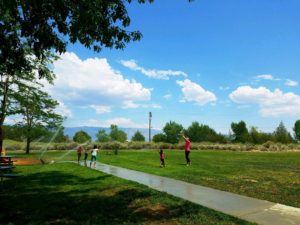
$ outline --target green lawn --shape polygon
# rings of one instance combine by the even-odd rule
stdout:
[[[300,207],[300,152],[279,152],[281,153],[245,152],[213,151],[192,151],[191,155],[192,167],[185,167],[184,151],[174,151],[176,150],[165,151],[166,159],[166,168],[159,168],[159,156],[158,151],[153,150],[145,151],[119,151],[119,155],[107,154],[107,150],[101,150],[98,160],[105,163],[132,169],[154,174],[173,178],[218,189],[267,200],[297,207]],[[48,159],[53,158],[56,160],[76,160],[76,155],[75,151],[68,151],[66,152],[48,152],[43,156]],[[36,153],[31,157],[38,157],[41,153]]]
[[[3,180],[0,192],[1,203],[0,206],[0,224],[9,224],[13,225],[22,224],[76,224],[81,225],[100,224],[104,225],[135,224],[151,224],[155,225],[160,224],[201,224],[205,225],[212,224],[251,224],[249,223],[217,212],[148,188],[139,184],[121,179],[96,171],[70,163],[26,166],[17,166],[16,171],[24,175],[14,180]],[[58,157],[59,152],[48,154]],[[4,187],[16,187],[5,191]],[[38,155],[30,155],[35,157]],[[118,158],[114,156],[110,158]]]
[[[166,168],[159,168],[159,155],[157,151],[120,151],[119,155],[109,155],[102,153],[99,160],[104,163],[110,164],[154,174],[173,178],[218,189],[266,200],[277,202],[291,206],[300,207],[300,152],[296,153],[291,152],[287,153],[265,153],[243,152],[207,151],[194,151],[191,153],[192,167],[185,167],[184,151],[165,151],[166,159]]]

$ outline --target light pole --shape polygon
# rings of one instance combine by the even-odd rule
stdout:
[[[151,122],[152,114],[153,113],[149,112],[149,142],[151,142]]]

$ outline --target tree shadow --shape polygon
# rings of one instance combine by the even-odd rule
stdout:
[[[179,221],[183,218],[188,218],[191,220],[198,214],[211,212],[205,208],[185,201],[183,201],[179,204],[177,198],[168,196],[174,203],[168,204],[160,200],[163,194],[149,189],[142,185],[135,185],[131,182],[120,181],[110,175],[100,173],[94,177],[83,178],[70,173],[59,171],[49,171],[45,172],[39,172],[22,177],[17,182],[17,189],[12,191],[0,192],[0,222],[4,224],[46,224],[50,225],[57,224],[67,225],[72,224],[84,225],[97,224],[108,225],[131,224],[173,224],[162,221]],[[212,217],[220,215],[212,213]],[[224,220],[224,217],[220,216],[220,221]],[[8,183],[12,181],[7,180]]]

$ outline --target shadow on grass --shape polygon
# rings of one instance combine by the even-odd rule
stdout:
[[[0,224],[63,224],[100,224],[104,225],[131,224],[162,224],[161,221],[173,221],[192,220],[196,215],[203,214],[209,215],[205,219],[209,218],[221,221],[228,219],[228,216],[183,201],[179,204],[173,197],[173,204],[161,204],[160,199],[162,194],[141,186],[136,187],[125,182],[121,182],[110,175],[101,174],[93,177],[83,178],[70,173],[59,171],[48,171],[46,172],[39,172],[22,177],[17,180],[11,180],[3,181],[8,185],[17,184],[17,189],[10,191],[0,192]],[[238,224],[243,224],[238,220],[230,218],[230,221],[239,221]],[[176,223],[167,223],[163,222],[163,224],[178,224]],[[205,224],[215,224],[213,223],[202,223]]]

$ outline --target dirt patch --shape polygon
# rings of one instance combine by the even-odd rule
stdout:
[[[41,164],[41,161],[39,159],[27,158],[16,158],[16,162],[13,164],[18,165],[30,165]]]
[[[149,206],[144,206],[135,210],[135,212],[144,216],[148,218],[154,218],[156,219],[163,218],[170,213],[168,209],[165,207],[159,204],[155,205]]]

